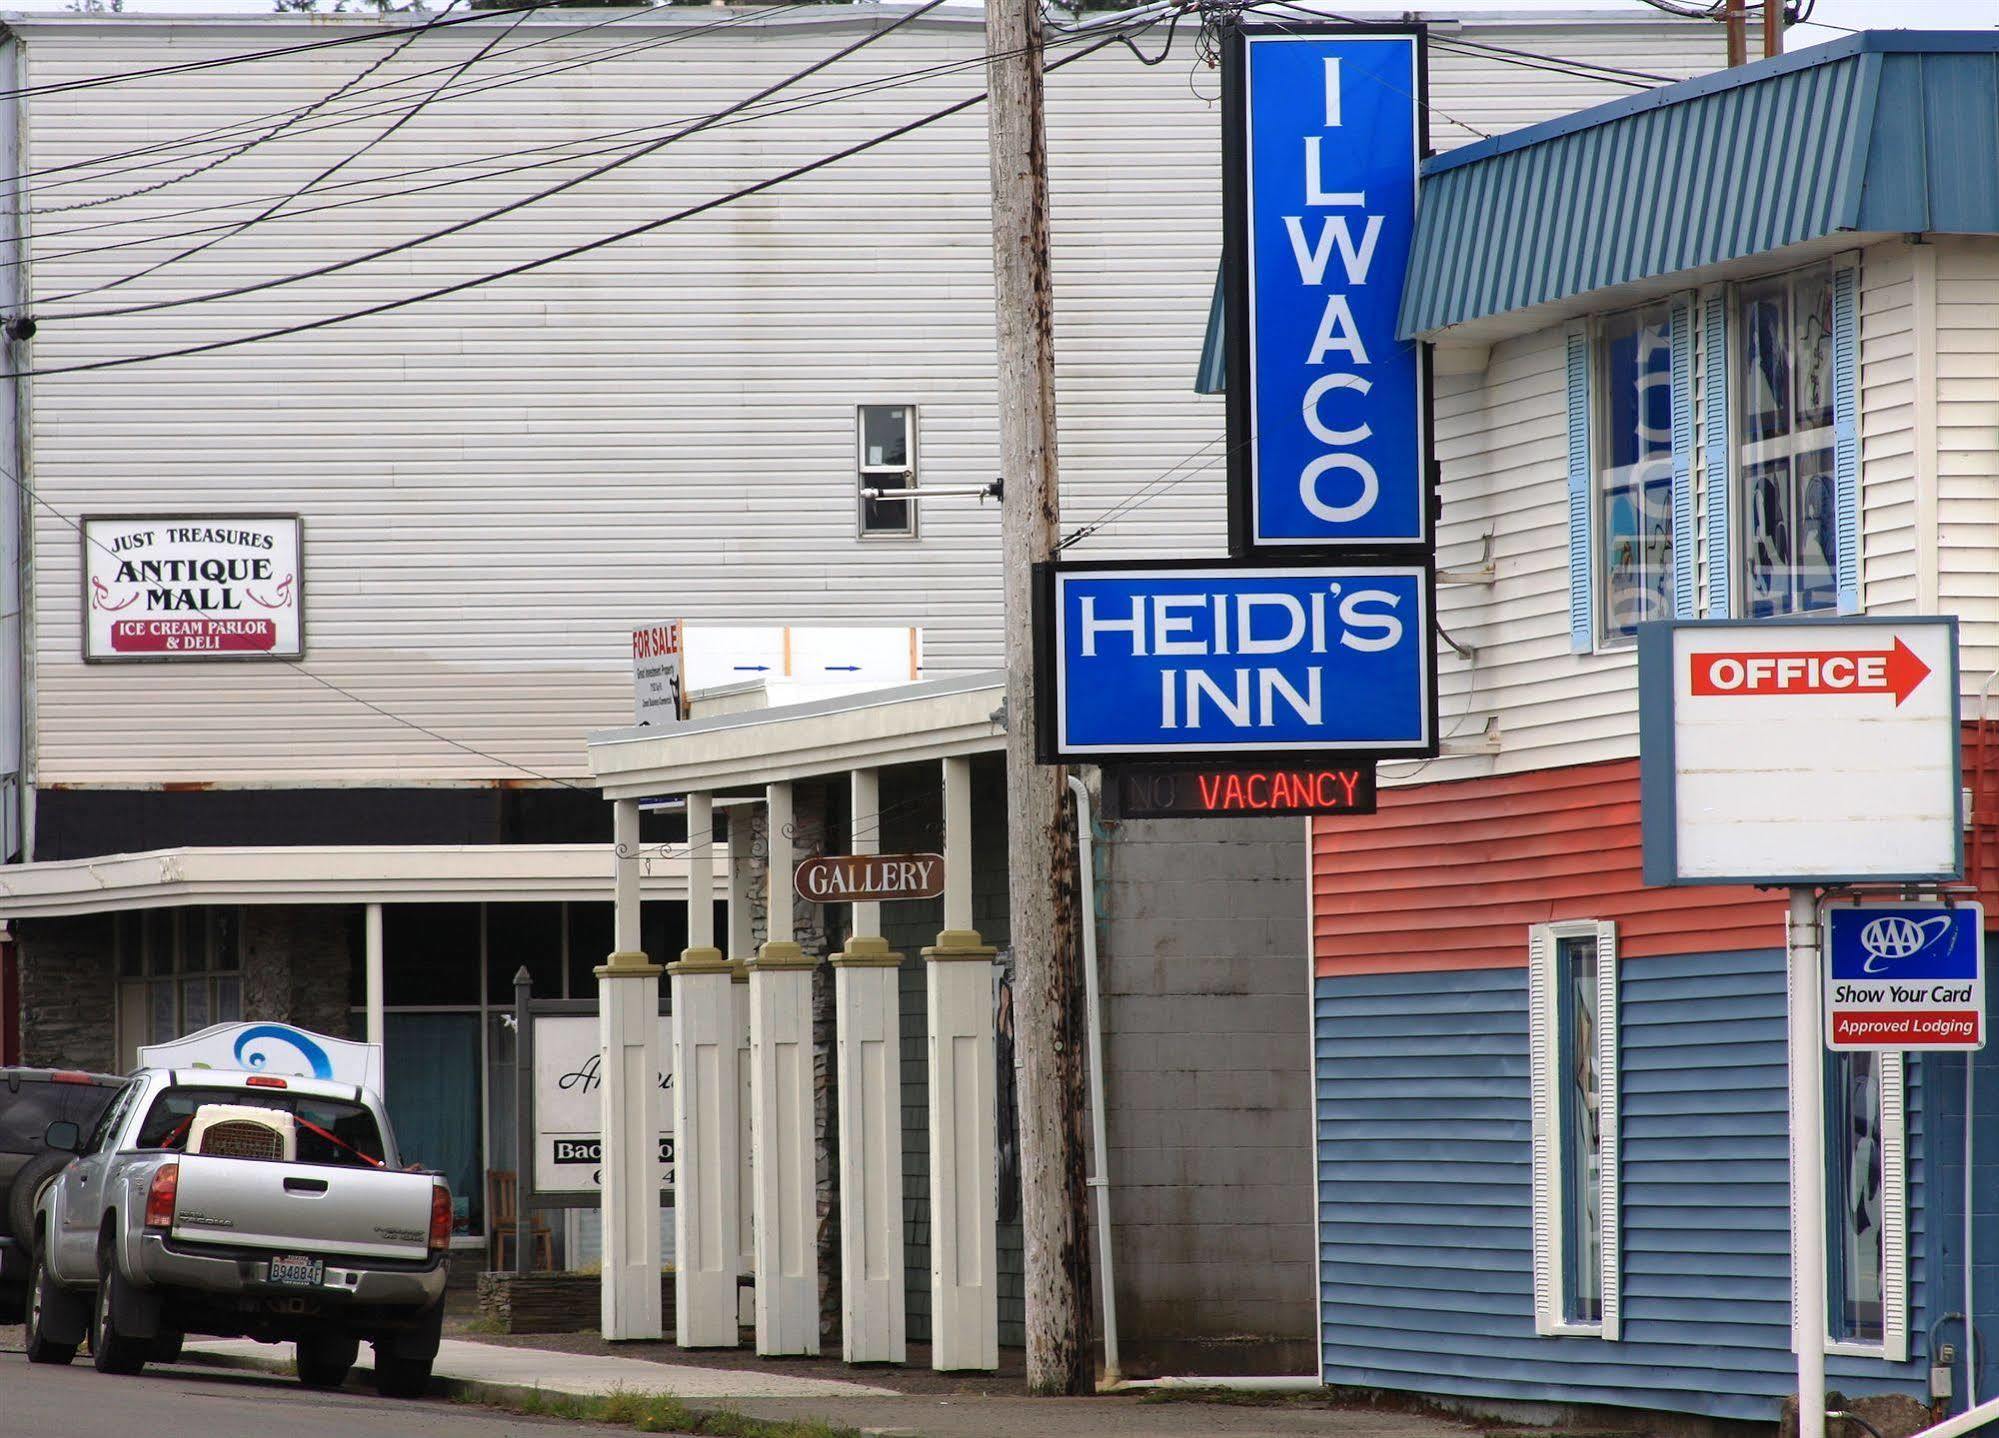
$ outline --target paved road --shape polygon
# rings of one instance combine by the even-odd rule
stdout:
[[[347,1392],[309,1392],[290,1379],[182,1366],[150,1368],[136,1378],[98,1375],[85,1357],[69,1367],[31,1366],[18,1351],[0,1351],[0,1438],[272,1438],[514,1438],[579,1438],[616,1433],[628,1438],[632,1430],[547,1421],[502,1414],[433,1399],[407,1403]]]

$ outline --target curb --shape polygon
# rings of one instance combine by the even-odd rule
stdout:
[[[577,1390],[546,1384],[518,1384],[434,1374],[424,1396],[474,1403],[520,1403],[539,1395],[597,1399],[606,1395],[598,1390]],[[262,1373],[289,1378],[295,1377],[295,1366],[288,1357],[213,1353],[191,1348],[177,1366],[195,1366]],[[341,1390],[373,1395],[372,1368],[355,1367],[341,1386]],[[683,1400],[689,1407],[703,1409],[709,1406],[698,1400]]]

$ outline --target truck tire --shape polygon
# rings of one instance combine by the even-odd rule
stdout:
[[[24,1242],[35,1232],[35,1208],[44,1188],[76,1157],[71,1153],[52,1151],[39,1154],[28,1160],[17,1173],[8,1194],[5,1217],[10,1235]]]
[[[120,1318],[129,1301],[125,1296],[129,1286],[118,1269],[115,1253],[107,1246],[99,1250],[100,1277],[93,1305],[90,1335],[93,1365],[100,1374],[138,1374],[152,1355],[154,1339],[131,1336],[120,1330]]]
[[[358,1340],[349,1334],[324,1334],[301,1339],[296,1342],[295,1363],[297,1375],[302,1385],[313,1389],[333,1389],[342,1386],[358,1355]]]
[[[378,1342],[375,1346],[375,1384],[378,1394],[384,1397],[403,1399],[421,1398],[427,1393],[434,1360],[429,1358],[417,1359],[394,1357],[387,1349],[387,1345]]]
[[[174,1364],[180,1362],[184,1341],[184,1334],[178,1331],[167,1330],[161,1333],[152,1343],[151,1361],[160,1364]]]
[[[25,1349],[29,1362],[39,1364],[66,1365],[74,1359],[78,1345],[74,1342],[54,1341],[47,1335],[47,1321],[58,1309],[75,1323],[75,1316],[70,1312],[79,1300],[56,1285],[48,1271],[45,1258],[38,1243],[35,1251],[29,1286]]]

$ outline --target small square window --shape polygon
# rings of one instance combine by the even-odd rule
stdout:
[[[916,489],[917,481],[915,407],[904,405],[862,405],[857,413],[859,524],[862,537],[883,536],[913,537],[916,533],[916,505],[910,501],[885,498],[886,494]]]

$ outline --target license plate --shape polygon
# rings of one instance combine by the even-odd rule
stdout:
[[[297,1257],[280,1257],[269,1260],[268,1281],[274,1285],[297,1286],[320,1286],[324,1280],[324,1259]]]

